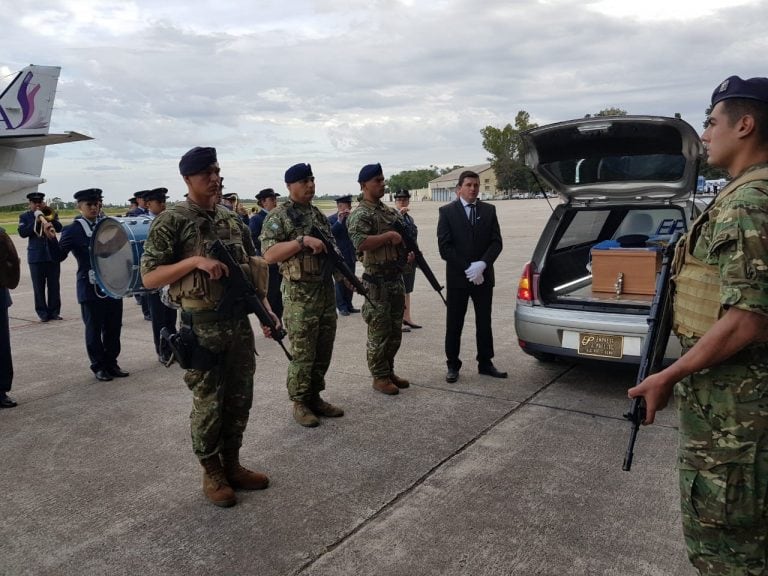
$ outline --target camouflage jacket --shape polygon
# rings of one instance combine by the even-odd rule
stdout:
[[[358,258],[363,264],[367,273],[376,274],[392,271],[402,272],[406,264],[405,246],[401,243],[393,246],[385,245],[374,250],[360,251],[359,247],[369,236],[382,234],[393,229],[391,224],[398,220],[405,226],[402,217],[398,211],[385,205],[380,200],[376,203],[363,199],[355,210],[353,210],[348,219],[348,230]]]

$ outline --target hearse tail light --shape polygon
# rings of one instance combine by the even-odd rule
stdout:
[[[524,267],[522,274],[519,280],[517,294],[517,299],[529,303],[533,301],[533,287],[532,270],[533,266],[531,262],[527,262]]]

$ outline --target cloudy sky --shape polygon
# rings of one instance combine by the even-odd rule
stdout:
[[[0,0],[4,20],[0,56],[0,77],[4,83],[27,64],[62,66],[51,131],[74,130],[95,137],[94,141],[48,147],[43,175],[49,181],[40,188],[50,197],[70,198],[74,190],[101,186],[109,202],[122,202],[136,190],[165,185],[176,200],[186,191],[176,169],[180,154],[195,145],[216,146],[227,189],[250,199],[263,187],[281,188],[284,169],[297,162],[311,162],[320,195],[356,192],[356,175],[363,163],[382,162],[386,174],[428,166],[472,165],[486,161],[479,130],[487,125],[503,126],[525,109],[539,125],[574,118],[616,106],[635,114],[681,115],[699,131],[713,87],[729,75],[766,76],[768,0],[642,0],[286,0],[280,1],[112,0]]]

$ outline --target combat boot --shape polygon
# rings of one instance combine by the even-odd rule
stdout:
[[[307,403],[311,410],[316,416],[329,417],[340,417],[344,415],[344,410],[341,408],[325,401],[317,394],[311,401]]]
[[[388,395],[395,395],[399,393],[399,388],[394,384],[390,381],[389,377],[374,377],[373,382],[373,388],[378,391]]]
[[[301,426],[308,427],[316,427],[321,423],[312,411],[310,406],[306,402],[298,401],[294,401],[294,407],[293,412],[294,418]]]
[[[394,384],[400,389],[408,388],[410,386],[410,382],[407,380],[399,377],[392,372],[389,376],[390,381]]]
[[[232,488],[228,483],[225,473],[218,455],[214,455],[200,461],[204,469],[203,484],[203,492],[207,499],[216,506],[225,507],[230,507],[235,505],[237,501],[236,496]]]
[[[239,461],[239,452],[236,450],[228,450],[221,453],[221,461],[223,465],[226,478],[230,485],[233,489],[250,490],[261,490],[267,488],[269,484],[269,479],[265,474],[249,470],[243,467]]]

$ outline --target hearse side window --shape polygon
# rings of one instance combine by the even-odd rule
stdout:
[[[558,242],[555,250],[560,250],[579,245],[596,242],[610,214],[610,210],[579,210],[574,215],[569,225]]]

